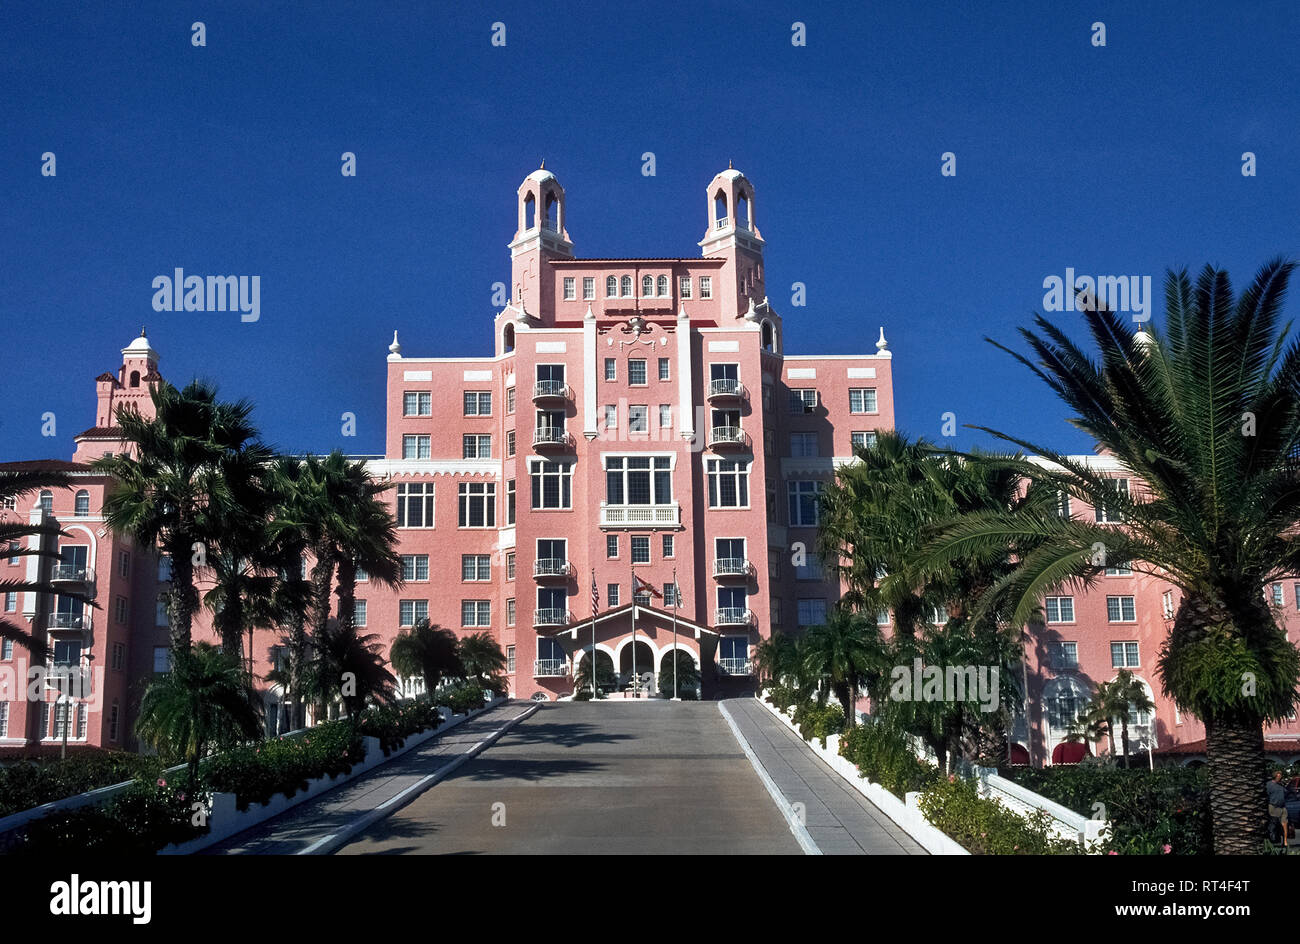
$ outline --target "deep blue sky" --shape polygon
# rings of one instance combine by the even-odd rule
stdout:
[[[490,351],[491,283],[508,279],[516,186],[544,157],[568,191],[570,231],[578,256],[698,256],[708,180],[731,159],[755,183],[757,218],[767,242],[767,284],[793,354],[869,352],[882,323],[893,348],[899,427],[938,438],[942,416],[1021,433],[1068,452],[1090,447],[1048,391],[983,336],[1010,342],[1041,304],[1045,276],[1065,273],[1152,275],[1158,291],[1166,267],[1226,266],[1239,286],[1270,256],[1300,257],[1300,12],[1293,3],[973,3],[731,4],[524,4],[344,3],[259,3],[7,3],[0,10],[0,316],[3,333],[0,460],[71,455],[73,434],[93,423],[94,376],[120,364],[119,351],[146,323],[170,381],[210,376],[228,397],[251,397],[266,439],[287,450],[382,452],[385,354],[395,327],[409,356],[479,355]],[[234,313],[153,313],[151,279],[178,266],[193,274],[261,275],[262,320],[244,325]],[[807,283],[808,307],[791,308],[789,284]],[[341,152],[358,154],[358,177],[339,175]],[[358,414],[357,438],[340,436],[341,412]],[[1242,151],[1258,154],[1258,177],[1240,175]],[[43,412],[56,412],[59,437],[40,437]],[[957,153],[957,178],[939,175],[943,151]],[[58,177],[39,175],[42,152],[56,152]],[[191,47],[190,23],[207,24],[207,48]],[[807,47],[790,45],[792,21],[807,23]],[[1093,20],[1107,24],[1107,47],[1089,44]],[[507,24],[506,48],[489,45],[494,20]],[[640,175],[642,152],[657,154],[657,177]],[[989,441],[963,429],[957,446]],[[1079,315],[1055,315],[1077,332]]]

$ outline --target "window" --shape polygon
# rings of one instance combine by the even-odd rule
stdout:
[[[661,382],[670,380],[670,358],[662,357],[658,359],[658,378]]]
[[[630,276],[624,275],[620,281],[620,292],[623,297],[631,297],[633,294],[633,282]]]
[[[660,428],[671,428],[672,424],[672,413],[670,404],[659,404],[659,424]]]
[[[1110,643],[1112,663],[1112,668],[1135,668],[1140,667],[1138,641],[1121,641]]]
[[[669,582],[663,584],[663,598],[665,607],[681,607],[680,591],[676,584]]]
[[[617,428],[618,422],[618,418],[617,407],[613,405],[604,405],[604,424],[606,429],[613,429]]]
[[[164,627],[169,625],[169,618],[167,610],[166,601],[160,597],[156,602],[155,626]]]
[[[874,446],[877,440],[877,433],[874,431],[855,431],[850,433],[851,449],[856,451]]]
[[[877,397],[875,388],[853,388],[849,390],[850,398],[850,412],[856,414],[877,413]]]
[[[824,489],[824,483],[819,481],[808,481],[793,481],[788,483],[789,523],[791,527],[815,527],[819,526],[820,497]]]
[[[129,573],[130,561],[130,554],[125,551],[120,551],[118,557],[118,570],[121,577],[127,577]]]
[[[512,386],[506,389],[506,410],[508,414],[514,414],[516,407],[516,388]]]
[[[516,556],[515,552],[511,551],[506,553],[506,576],[508,581],[512,581],[516,579]]]
[[[682,299],[688,299],[692,298],[692,280],[690,276],[681,276],[679,279],[679,294]]]
[[[406,434],[403,438],[403,459],[427,459],[431,457],[430,435]]]
[[[491,577],[491,560],[490,555],[462,555],[462,581],[489,581]]]
[[[7,732],[8,712],[9,706],[7,702],[0,702],[0,738],[9,736]]]
[[[824,581],[826,576],[824,564],[821,558],[813,554],[805,557],[805,563],[795,566],[795,576],[797,580]]]
[[[127,620],[127,601],[125,597],[119,596],[115,600],[115,620],[119,623],[125,623]]]
[[[18,541],[11,541],[9,544],[8,554],[9,560],[9,566],[14,567],[20,566],[23,558],[18,554],[21,550],[21,543]]]
[[[1115,566],[1105,568],[1105,576],[1131,576],[1132,572],[1131,567],[1126,564],[1122,564]],[[1281,585],[1276,585],[1277,594],[1280,596]]]
[[[826,602],[825,598],[802,598],[797,601],[797,615],[799,627],[818,626],[825,624],[827,615]]]
[[[654,293],[655,282],[653,276],[647,275],[642,277],[641,283],[642,297],[652,297]]]
[[[153,650],[153,673],[164,673],[170,671],[170,654],[169,647],[165,646],[156,646]]]
[[[531,510],[572,509],[572,463],[563,463],[540,459],[534,459],[529,462],[531,489]]]
[[[1284,592],[1282,583],[1276,583],[1271,586],[1272,596],[1272,604],[1276,607],[1284,607]]]
[[[643,359],[629,359],[628,364],[628,383],[633,386],[643,386],[647,384],[647,362]]]
[[[487,391],[464,391],[464,416],[491,416],[491,405],[492,393]]]
[[[13,656],[14,643],[12,639],[0,640],[0,660],[11,660]]]
[[[564,277],[563,282],[563,296],[564,300],[574,300],[576,297],[576,281],[575,277]]]
[[[1132,622],[1136,621],[1135,610],[1135,598],[1131,596],[1107,596],[1107,614],[1109,622]]]
[[[1076,723],[1080,710],[1080,697],[1076,693],[1071,685],[1066,684],[1060,687],[1053,698],[1048,702],[1049,712],[1049,724],[1056,729],[1068,729]]]
[[[46,515],[52,515],[53,511],[53,495],[51,490],[42,490],[39,495],[39,504],[41,508]]]
[[[516,524],[516,480],[511,479],[507,481],[506,492],[506,522],[507,526]]]
[[[507,453],[506,451],[507,457],[514,456],[516,453],[516,430],[512,429],[507,431],[506,435]]]
[[[661,297],[667,296],[669,293],[669,278],[665,275],[661,275],[657,277],[657,294]]]
[[[516,647],[512,645],[506,647],[507,670],[508,674],[514,674],[516,671]],[[513,625],[513,618],[509,622]],[[509,603],[514,603],[512,599]]]
[[[619,555],[619,536],[611,534],[606,536],[606,548],[607,558],[612,559],[616,559]]]
[[[631,536],[631,562],[634,564],[646,564],[650,563],[650,540],[648,536]]]
[[[1052,644],[1051,656],[1052,668],[1060,670],[1069,670],[1078,668],[1077,643],[1072,641],[1066,642],[1056,642]]]
[[[12,613],[17,611],[17,592],[11,591],[5,593],[5,612]]]
[[[1163,618],[1167,620],[1171,620],[1175,618],[1175,606],[1173,596],[1173,591],[1169,590],[1162,593],[1162,610]],[[1296,606],[1300,607],[1300,597]],[[1300,585],[1297,585],[1297,590],[1300,591]]]
[[[781,600],[777,598],[770,599],[770,621],[773,626],[782,626],[782,613]]]
[[[1074,602],[1072,596],[1050,596],[1045,599],[1046,623],[1066,623],[1074,621]]]
[[[1070,495],[1063,490],[1059,490],[1057,496],[1056,512],[1058,516],[1065,519],[1069,519],[1071,515]]]
[[[795,457],[815,457],[819,455],[818,438],[816,432],[795,432],[790,434],[790,456]]]
[[[404,581],[427,581],[429,577],[429,560],[428,555],[401,554],[402,566],[402,576]]]
[[[110,714],[109,733],[110,740],[116,742],[119,735],[119,705],[117,701],[114,701],[111,706]]]
[[[414,626],[417,622],[428,619],[428,600],[399,600],[399,625],[405,627]]]
[[[495,483],[461,482],[458,486],[458,528],[472,528],[495,527]]]
[[[629,405],[629,419],[628,430],[632,433],[641,433],[648,432],[648,405]]]
[[[791,414],[810,414],[814,412],[818,402],[817,390],[809,388],[790,389],[790,402],[789,409]]]
[[[745,508],[749,507],[748,492],[749,461],[741,460],[707,459],[705,464],[708,489],[708,502],[710,508]]]
[[[616,583],[607,584],[607,599],[609,608],[614,608],[619,606],[620,598],[620,586]]]
[[[356,599],[354,602],[354,625],[358,627],[365,627],[367,624],[367,618],[368,612],[367,601],[363,599]]]
[[[125,667],[125,645],[122,643],[114,643],[111,652],[111,668],[115,671],[122,671]]]
[[[1108,509],[1103,502],[1095,510],[1095,520],[1099,523],[1118,523],[1123,521],[1122,515],[1116,509]],[[1111,480],[1116,493],[1123,498],[1129,498],[1128,480],[1121,478]]]
[[[463,627],[490,627],[490,600],[461,600],[461,618]]]
[[[612,358],[604,358],[604,377],[605,381],[610,382],[616,381],[617,377],[616,363],[616,359]]]
[[[491,434],[464,434],[463,438],[463,459],[486,459],[491,458]]]
[[[617,297],[618,282],[616,276],[608,276],[606,280],[606,291],[607,297]]]
[[[782,553],[780,551],[768,549],[768,575],[771,580],[776,580],[780,578]]]
[[[516,625],[517,609],[516,598],[508,598],[506,601],[506,619],[508,627]],[[513,652],[513,647],[509,647]],[[510,670],[513,671],[513,665]]]
[[[641,455],[637,456],[606,456],[606,502],[611,505],[657,505],[670,504],[672,500],[671,457]]]
[[[595,297],[595,281],[594,277],[583,277],[583,300],[593,300]]]
[[[662,537],[662,557],[666,559],[671,559],[674,557],[675,545],[674,535],[665,533]]]
[[[397,486],[397,523],[400,528],[432,528],[434,524],[434,483],[402,483]]]
[[[90,500],[88,491],[84,490],[80,490],[75,494],[74,507],[74,516],[83,517],[90,515]]]
[[[431,416],[432,412],[431,403],[431,391],[405,391],[403,397],[403,416]]]
[[[49,738],[49,734],[51,711],[51,704],[48,702],[42,702],[41,706],[40,727],[40,738]]]
[[[15,511],[17,508],[17,501],[15,496],[6,496],[0,499],[0,510]]]
[[[700,299],[711,299],[711,276],[700,276]]]

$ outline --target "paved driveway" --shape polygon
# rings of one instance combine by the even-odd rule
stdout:
[[[799,844],[714,703],[655,701],[627,703],[549,703],[455,773],[342,849],[339,854],[521,853],[526,854],[638,853],[643,854],[801,854]]]

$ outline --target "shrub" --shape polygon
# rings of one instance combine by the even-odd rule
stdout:
[[[471,680],[462,683],[441,688],[435,693],[433,700],[434,704],[451,708],[453,713],[461,714],[484,707],[486,703],[482,687]]]
[[[779,710],[785,712],[798,701],[793,687],[773,682],[768,688],[766,692],[767,699]]]
[[[875,721],[868,720],[847,731],[840,740],[840,754],[857,766],[861,774],[869,780],[880,785],[902,800],[908,792],[923,790],[941,777],[936,767],[919,759],[909,748],[904,736]]]
[[[31,855],[78,854],[152,855],[170,843],[182,843],[198,837],[207,831],[206,819],[201,819],[202,825],[195,825],[195,802],[206,803],[208,797],[189,795],[160,777],[155,783],[140,780],[106,804],[55,813],[29,824],[17,853]]]
[[[324,776],[334,777],[351,771],[353,765],[365,759],[360,736],[354,736],[346,720],[320,724],[296,737],[271,740],[237,747],[206,759],[202,769],[203,783],[214,792],[235,793],[237,809],[244,810],[253,802],[265,805],[278,793],[290,797],[307,786],[309,780]]]
[[[1095,803],[1103,803],[1105,816],[1111,824],[1104,850],[1127,854],[1162,854],[1166,846],[1171,854],[1211,854],[1213,850],[1211,833],[1210,790],[1207,769],[1163,768],[1154,770],[1092,765],[1059,765],[1047,768],[1014,768],[1009,775],[1017,783],[1085,816],[1095,816]]]
[[[121,751],[82,751],[63,760],[20,761],[0,767],[0,816],[5,816],[92,790],[140,778],[147,781],[157,779],[165,768],[158,757],[146,757]]]
[[[1079,842],[1059,838],[1050,831],[1050,817],[1040,810],[1027,818],[1023,818],[995,801],[978,797],[976,782],[953,777],[938,779],[919,796],[920,809],[929,821],[974,855],[1057,855],[1082,854],[1084,850]]]
[[[818,706],[815,702],[810,701],[798,705],[792,719],[804,740],[810,741],[814,738],[820,739],[821,747],[826,747],[828,735],[839,734],[844,730],[845,718],[843,710],[837,705]]]

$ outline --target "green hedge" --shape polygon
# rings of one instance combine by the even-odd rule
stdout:
[[[1042,810],[1025,819],[992,800],[979,798],[975,781],[950,777],[939,779],[922,792],[919,798],[920,809],[929,821],[974,855],[1057,855],[1084,854],[1082,843],[1057,838],[1050,830],[1051,818]]]
[[[840,739],[840,754],[858,767],[863,776],[885,788],[901,800],[909,792],[924,790],[941,777],[937,768],[916,757],[902,736],[880,724],[867,720],[847,731]]]
[[[170,843],[182,843],[196,838],[208,831],[206,815],[207,796],[187,794],[176,782],[170,783],[160,778],[154,782],[139,780],[106,804],[55,813],[34,822],[26,828],[21,844],[13,850],[16,854],[46,856],[76,854],[152,855]]]
[[[64,760],[24,760],[0,766],[0,817],[9,815],[92,790],[140,778],[150,780],[161,776],[164,766],[160,759],[121,751],[82,750]]]
[[[440,688],[436,691],[433,697],[433,704],[440,706],[449,707],[455,714],[462,714],[484,707],[486,703],[482,688],[471,681]]]
[[[1088,817],[1099,814],[1095,804],[1103,804],[1102,814],[1112,825],[1103,850],[1126,854],[1213,854],[1208,770],[1175,767],[1152,770],[1081,764],[1034,768],[1013,768],[1009,776],[1019,784]]]
[[[793,723],[798,727],[800,735],[806,742],[818,738],[823,748],[827,747],[827,737],[833,734],[839,734],[844,730],[845,718],[843,710],[837,705],[818,706],[815,702],[809,701],[798,706],[792,717]]]

